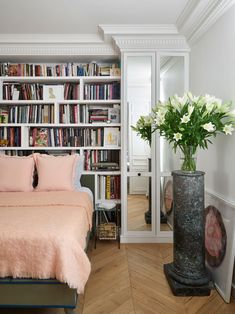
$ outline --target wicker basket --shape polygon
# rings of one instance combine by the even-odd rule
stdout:
[[[103,223],[98,226],[98,238],[101,240],[116,240],[117,238],[117,227],[115,223]]]

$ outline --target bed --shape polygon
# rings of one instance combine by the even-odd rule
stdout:
[[[90,263],[85,251],[89,234],[92,224],[93,203],[90,194],[81,187],[80,191],[72,189],[64,190],[52,190],[48,191],[32,189],[32,191],[20,192],[5,191],[0,192],[0,304],[1,308],[24,307],[33,308],[41,307],[64,308],[66,313],[72,313],[76,306],[78,294],[83,292],[90,273]]]

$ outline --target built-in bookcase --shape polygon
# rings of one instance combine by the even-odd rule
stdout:
[[[121,158],[121,113],[120,90],[120,69],[118,63],[93,63],[39,64],[30,64],[4,63],[0,64],[0,152],[12,155],[25,155],[35,152],[41,152],[55,154],[77,153],[84,155],[85,163],[83,175],[94,175],[95,185],[95,203],[105,199],[120,202],[120,196],[117,192],[120,188]],[[106,192],[103,182],[107,177],[111,184],[106,184]],[[110,187],[115,188],[116,192],[113,194]],[[102,180],[102,187],[99,185]]]

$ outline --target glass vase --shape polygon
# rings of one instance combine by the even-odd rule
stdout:
[[[184,171],[191,172],[195,172],[196,170],[196,148],[192,146],[182,146],[181,149],[182,156],[181,157],[182,162],[181,166],[181,170]]]

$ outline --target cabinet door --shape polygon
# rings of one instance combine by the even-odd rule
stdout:
[[[149,234],[153,231],[152,224],[154,220],[154,211],[152,211],[154,201],[152,196],[152,172],[150,167],[152,156],[152,148],[150,144],[151,137],[143,137],[141,132],[133,129],[133,125],[135,128],[141,116],[148,117],[151,113],[152,107],[154,103],[154,65],[155,53],[125,53],[124,58],[124,83],[123,87],[124,101],[123,111],[124,111],[123,127],[124,131],[123,142],[123,188],[122,205],[123,203],[123,234],[127,236],[130,235],[137,235]]]
[[[157,169],[156,169],[157,203],[157,234],[160,236],[166,236],[172,234],[173,218],[172,180],[171,173],[174,170],[180,169],[180,157],[179,152],[173,152],[172,145],[167,142],[164,137],[157,136],[156,155]],[[158,54],[157,59],[158,79],[157,82],[157,99],[164,103],[168,98],[176,94],[182,97],[184,92],[188,90],[188,60],[187,55],[182,53],[176,54],[162,52]]]

